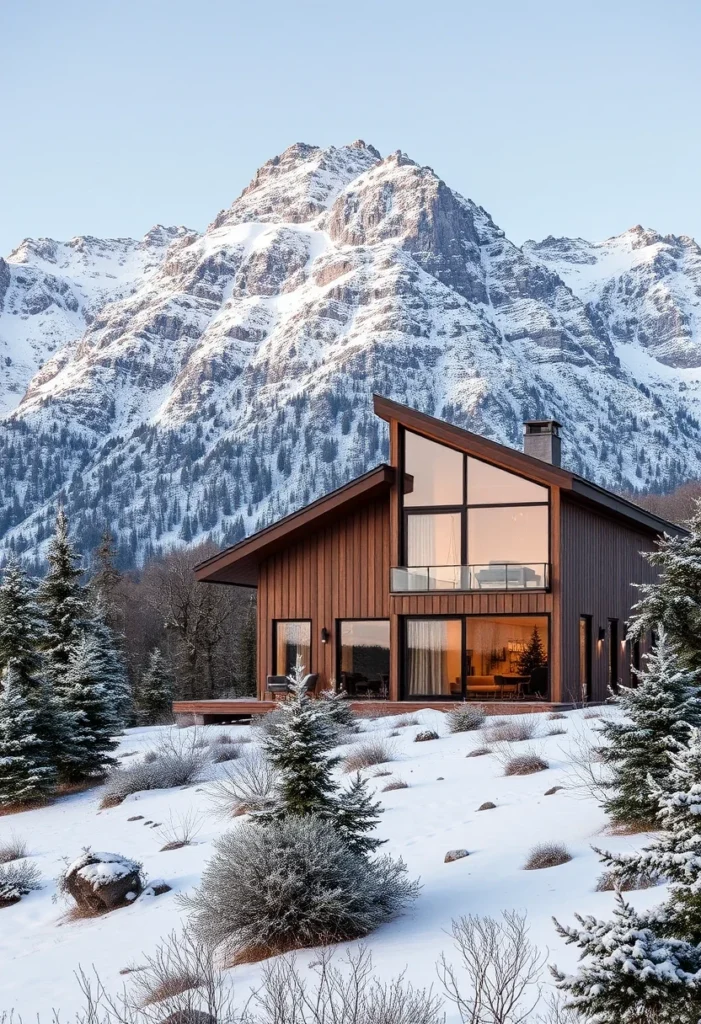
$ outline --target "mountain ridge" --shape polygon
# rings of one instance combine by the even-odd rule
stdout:
[[[0,539],[0,545],[40,558],[57,501],[65,502],[82,549],[88,551],[106,524],[116,533],[124,566],[167,546],[207,538],[228,543],[366,470],[386,453],[385,427],[373,418],[369,400],[373,390],[520,448],[522,420],[553,415],[565,424],[564,462],[572,469],[613,489],[661,491],[701,472],[699,369],[701,365],[701,251],[693,239],[634,228],[602,243],[551,237],[516,247],[485,210],[399,151],[386,156],[360,140],[339,148],[295,144],[262,166],[232,205],[218,213],[204,232],[155,226],[140,240],[25,240],[0,266]]]

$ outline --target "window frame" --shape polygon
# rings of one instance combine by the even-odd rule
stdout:
[[[467,642],[468,620],[473,619],[543,619],[547,620],[548,682],[548,695],[546,703],[551,700],[552,679],[551,672],[552,612],[523,612],[504,614],[485,613],[470,613],[437,615],[415,614],[399,616],[399,648],[398,657],[399,679],[399,701],[418,702],[461,701],[467,703]],[[414,694],[408,695],[406,670],[408,658],[408,639],[407,622],[415,620],[462,620],[461,637],[461,691],[459,696],[448,695]]]
[[[391,620],[389,616],[347,616],[335,618],[335,641],[336,647],[333,661],[337,686],[339,685],[341,673],[342,651],[341,628],[343,623],[350,622],[386,622],[388,625],[388,653],[390,657],[390,673],[391,671]]]
[[[305,666],[305,673],[310,675],[313,671],[313,643],[312,618],[288,618],[276,618],[272,620],[272,656],[271,663],[273,667],[273,675],[288,675],[288,673],[278,671],[277,659],[278,649],[277,638],[278,625],[281,623],[297,623],[301,624],[305,623],[309,625],[309,666]]]
[[[485,463],[528,482],[536,483],[527,476],[499,466],[428,436],[419,434],[434,443],[458,452],[462,457],[462,505],[405,506],[403,484],[405,472],[406,445],[405,440],[407,433],[419,433],[403,426],[400,431],[399,444],[399,459],[400,463],[398,476],[399,492],[399,543],[400,563],[402,567],[408,567],[408,519],[411,515],[451,513],[461,514],[461,565],[469,565],[468,536],[468,518],[470,509],[493,508],[547,507],[547,566],[552,564],[552,489],[550,485],[540,484],[547,492],[547,501],[473,503],[469,505],[467,501],[468,481],[468,457]]]

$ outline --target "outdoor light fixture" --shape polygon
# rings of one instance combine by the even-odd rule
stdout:
[[[603,642],[605,640],[606,632],[604,627],[600,626],[598,630],[598,640],[599,642]]]
[[[326,644],[329,642],[330,636],[329,632],[324,626],[321,630],[321,640],[322,644]]]

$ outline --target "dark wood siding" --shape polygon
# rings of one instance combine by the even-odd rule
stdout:
[[[390,517],[388,499],[380,499],[361,507],[343,519],[278,552],[260,564],[258,594],[258,636],[259,696],[263,696],[266,677],[273,672],[272,622],[277,619],[311,619],[312,661],[311,670],[321,675],[321,686],[326,686],[335,673],[336,620],[346,618],[389,618]],[[329,630],[330,638],[327,644],[321,644],[321,628]]]
[[[632,606],[638,598],[633,583],[654,581],[657,573],[642,556],[641,552],[655,550],[654,537],[586,508],[563,499],[561,506],[561,591],[562,667],[562,700],[579,700],[579,619],[581,615],[592,615],[592,700],[599,701],[606,700],[610,652],[607,639],[602,642],[597,640],[600,627],[606,630],[609,619],[618,619],[618,678],[627,684],[630,678],[630,646],[622,644]]]

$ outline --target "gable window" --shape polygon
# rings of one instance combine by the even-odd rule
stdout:
[[[403,566],[392,571],[392,589],[396,591],[421,590],[546,589],[549,585],[549,488],[406,430],[403,434]]]
[[[278,620],[273,623],[275,675],[290,675],[294,673],[297,661],[299,657],[306,672],[311,672],[311,622],[302,620],[300,621]]]

